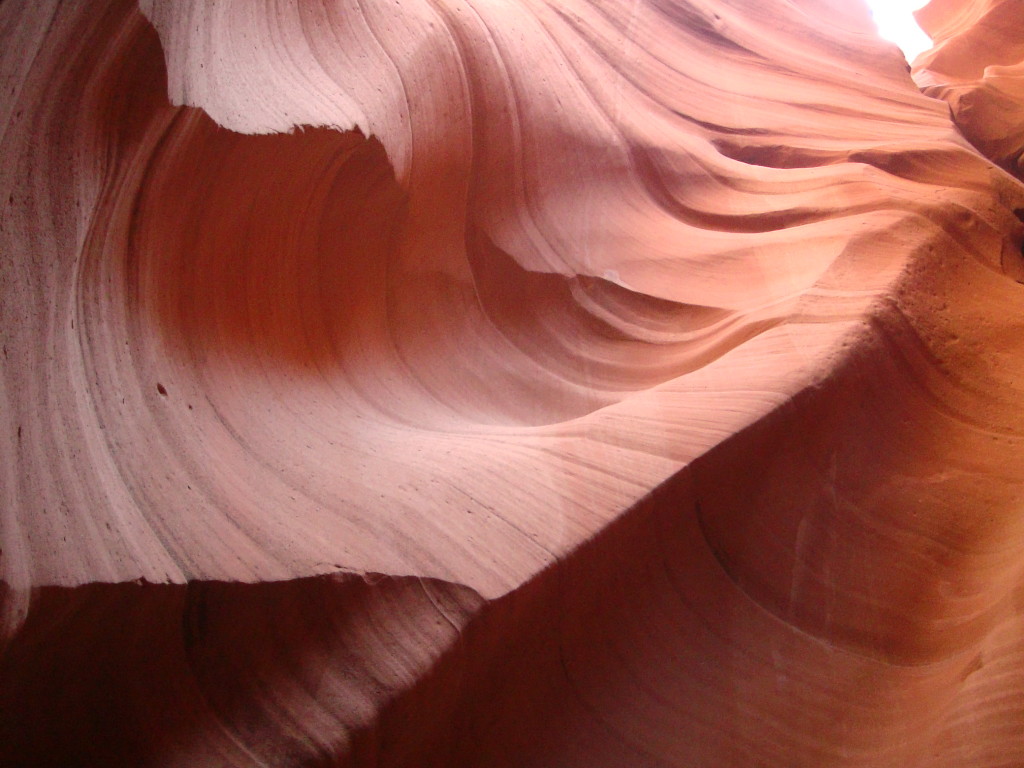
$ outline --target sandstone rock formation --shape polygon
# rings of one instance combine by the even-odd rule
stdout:
[[[926,94],[949,101],[957,125],[968,139],[983,153],[1020,178],[1024,175],[1024,3],[1020,0],[934,0],[918,13],[920,23],[935,43],[935,47],[916,62],[915,78]]]
[[[919,92],[896,48],[875,37],[865,8],[845,0],[571,2],[128,0],[75,4],[52,1],[0,4],[0,190],[3,480],[0,484],[0,764],[196,766],[986,766],[1023,764],[1024,616],[1024,322],[1022,184],[978,153],[950,121],[946,105]]]

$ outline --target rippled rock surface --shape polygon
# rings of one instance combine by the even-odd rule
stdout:
[[[877,40],[865,9],[845,0],[707,2],[359,2],[8,2],[0,5],[0,440],[5,458],[0,483],[0,763],[7,765],[184,766],[992,766],[1024,763],[1024,580],[1024,387],[1023,186],[960,136],[946,105],[919,92],[896,48]],[[947,41],[915,75],[931,78]],[[973,40],[970,24],[947,22],[958,40]]]
[[[1024,25],[1024,2],[1017,0],[935,0],[917,13],[920,23],[933,40],[935,47],[915,61],[915,78],[926,94],[948,101],[956,124],[980,151],[1020,178],[1024,177]]]

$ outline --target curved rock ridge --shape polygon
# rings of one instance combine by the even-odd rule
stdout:
[[[839,0],[747,2],[142,2],[111,0],[83,7],[55,2],[0,4],[0,191],[3,472],[0,496],[0,763],[69,765],[884,765],[1013,764],[1016,679],[1024,541],[1022,286],[1024,186],[979,155],[950,123],[945,105],[917,91],[896,48],[875,39],[865,8]]]
[[[899,273],[905,253],[876,247],[877,236],[930,216],[941,234],[941,197],[973,194],[940,185],[925,199],[914,168],[902,176],[875,167],[878,157],[964,156],[940,108],[912,90],[891,52],[861,35],[835,30],[795,45],[807,26],[796,9],[730,17],[693,7],[592,7],[573,17],[541,6],[512,6],[487,25],[463,6],[375,6],[337,10],[340,19],[306,19],[307,5],[266,8],[172,5],[147,9],[166,38],[172,86],[233,129],[283,130],[290,97],[309,105],[302,122],[349,127],[336,99],[292,72],[375,43],[386,61],[338,67],[380,89],[379,118],[366,103],[366,126],[382,144],[326,129],[253,137],[219,128],[203,113],[166,104],[160,44],[137,12],[116,8],[91,26],[97,51],[80,49],[83,33],[57,24],[19,93],[22,140],[23,174],[9,204],[12,236],[36,237],[53,253],[42,276],[12,284],[10,308],[24,307],[11,373],[23,456],[4,566],[10,583],[71,584],[93,580],[272,579],[335,570],[437,576],[497,595],[566,552],[691,459],[827,372],[829,356]],[[868,84],[848,71],[874,54],[889,62]],[[222,81],[260,123],[237,122]],[[45,195],[31,188],[61,172],[73,181]],[[999,213],[983,212],[982,230],[1001,233]],[[750,395],[717,393],[719,376]],[[526,473],[533,481],[504,488],[500,478]],[[38,70],[47,90],[37,96],[27,79]],[[406,52],[438,49],[428,65]],[[751,356],[777,377],[752,372]],[[714,426],[694,427],[695,412]]]
[[[1019,0],[980,0],[962,1],[934,0],[915,14],[935,43],[935,47],[914,61],[914,77],[925,93],[948,102],[958,127],[981,152],[1018,177],[1024,177],[1024,34],[1024,4]]]

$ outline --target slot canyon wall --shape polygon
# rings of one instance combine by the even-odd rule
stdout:
[[[645,766],[971,767],[1024,766],[1024,255],[1024,1],[935,0],[918,14],[937,44],[909,69],[896,47],[878,40],[865,7],[850,0],[671,0],[567,2],[472,0],[6,0],[0,7],[0,766]]]
[[[982,153],[1019,178],[1024,177],[1024,12],[1022,3],[1003,0],[934,0],[917,13],[919,22],[936,45],[916,62],[915,79],[926,94],[948,101],[958,128]]]

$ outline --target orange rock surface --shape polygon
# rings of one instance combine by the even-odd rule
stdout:
[[[877,39],[865,8],[846,0],[579,2],[101,0],[90,4],[14,1],[0,4],[0,446],[0,765],[123,766],[998,766],[1024,764],[1024,312],[1024,185],[974,149],[949,118],[947,105],[920,93],[896,48]],[[1001,40],[999,79],[957,69],[990,34],[981,20],[1020,3],[938,3],[927,14],[940,46],[917,61],[917,81],[947,99],[936,73],[1017,94],[1023,34]],[[956,124],[1009,169],[1009,116],[991,147],[972,134],[959,111]]]
[[[917,14],[921,25],[933,40],[935,47],[915,61],[915,78],[927,95],[946,100],[950,105],[956,123],[967,138],[983,153],[1020,178],[1024,176],[1024,24],[1024,2],[1020,0],[934,0]]]

